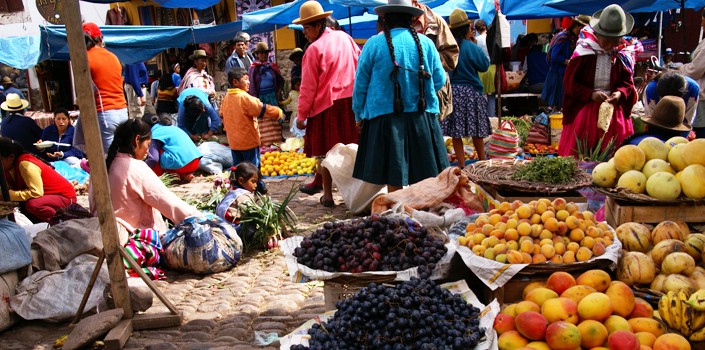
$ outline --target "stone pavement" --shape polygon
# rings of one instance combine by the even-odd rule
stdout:
[[[324,312],[323,288],[320,283],[299,284],[290,282],[283,255],[277,250],[244,257],[237,267],[227,272],[204,276],[167,270],[167,280],[156,283],[183,315],[185,319],[180,327],[135,331],[125,345],[125,349],[236,349],[279,349],[279,341],[263,346],[255,342],[255,332],[272,333],[282,336],[287,334],[308,320]],[[0,349],[52,349],[54,340],[70,331],[67,323],[55,324],[38,321],[24,321],[0,334]],[[299,218],[301,234],[309,234],[321,223],[337,219],[346,219],[352,217],[339,196],[335,193],[336,207],[326,208],[319,204],[320,194],[310,196],[299,192],[289,205]],[[283,198],[292,186],[297,186],[309,178],[267,180],[269,192],[275,200]],[[172,188],[181,197],[208,190],[212,184],[205,178],[198,178],[196,182]],[[155,296],[154,304],[146,313],[162,313],[169,311]]]

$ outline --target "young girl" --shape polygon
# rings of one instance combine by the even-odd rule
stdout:
[[[290,91],[287,99],[283,101],[280,101],[280,105],[287,107],[288,110],[292,112],[290,119],[289,125],[291,134],[295,137],[303,137],[305,134],[305,129],[303,130],[296,127],[296,121],[298,106],[299,91],[300,87],[301,79],[297,77],[292,78],[292,90]]]
[[[259,169],[253,164],[249,162],[241,162],[236,166],[232,166],[229,178],[231,189],[225,196],[221,202],[216,206],[216,214],[224,220],[237,226],[240,220],[240,212],[239,208],[241,204],[254,201],[254,194],[259,178]]]
[[[223,99],[220,112],[231,150],[234,165],[243,162],[251,162],[258,170],[260,165],[260,137],[259,122],[263,117],[278,118],[279,122],[283,122],[283,113],[279,107],[263,103],[248,93],[250,82],[247,73],[243,68],[235,67],[228,72],[228,80],[232,86]],[[264,184],[261,180],[258,184],[258,190],[262,193],[267,193]]]

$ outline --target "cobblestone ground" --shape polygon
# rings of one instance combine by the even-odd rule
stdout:
[[[279,349],[278,340],[268,345],[259,345],[255,338],[255,332],[275,333],[283,337],[303,323],[325,311],[322,284],[300,284],[290,282],[283,255],[276,250],[244,257],[236,268],[226,272],[205,276],[167,271],[167,280],[156,283],[174,305],[183,313],[183,321],[180,327],[135,331],[125,345],[125,349]],[[68,323],[56,324],[34,321],[24,321],[0,334],[0,349],[52,349],[54,340],[60,336],[71,332]],[[298,217],[300,234],[307,235],[323,222],[352,217],[339,196],[335,193],[336,207],[326,208],[319,204],[320,194],[310,196],[299,192],[289,205]],[[298,186],[309,178],[301,178],[267,181],[270,194],[275,199],[282,199],[293,186]],[[197,178],[197,182],[173,188],[174,192],[183,197],[207,191],[212,184],[205,178]],[[165,313],[169,310],[155,296],[154,304],[146,313]]]

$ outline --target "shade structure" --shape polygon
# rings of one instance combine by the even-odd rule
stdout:
[[[273,30],[277,27],[283,27],[292,23],[297,18],[299,18],[299,9],[304,2],[309,0],[296,0],[296,1],[279,5],[264,9],[242,14],[243,30],[249,32],[254,29],[269,31]],[[364,6],[348,6],[340,4],[335,4],[325,0],[319,1],[325,11],[333,11],[332,16],[337,19],[361,15],[369,9]]]
[[[611,3],[620,5],[625,11],[637,13],[649,12],[666,11],[679,8],[698,9],[705,7],[705,0],[616,0],[612,0]],[[604,1],[594,0],[551,0],[546,2],[543,8],[552,8],[568,12],[571,14],[592,14],[597,11],[601,10],[607,5]]]
[[[219,3],[220,3],[220,0],[152,0],[165,8],[192,8],[200,10],[206,9]],[[82,0],[82,1],[94,3],[104,3],[125,2],[130,0],[117,1],[113,0]]]

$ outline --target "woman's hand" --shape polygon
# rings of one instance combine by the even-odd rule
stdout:
[[[301,120],[297,118],[296,123],[297,128],[302,130],[306,129],[306,126],[305,121]]]
[[[591,94],[591,99],[596,102],[604,102],[604,101],[609,99],[609,96],[603,92],[601,91],[593,91],[592,96]]]
[[[617,103],[621,96],[622,95],[620,91],[615,91],[609,96],[608,101],[609,102],[615,104],[613,103]]]

